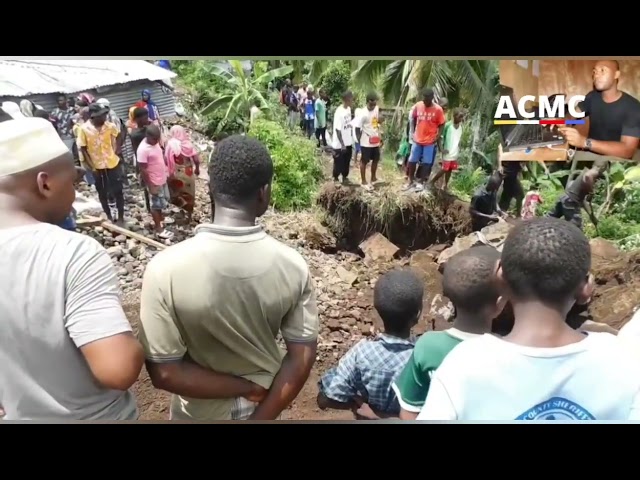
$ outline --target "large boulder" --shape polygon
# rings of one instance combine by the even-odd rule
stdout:
[[[500,251],[509,232],[514,227],[511,223],[500,221],[484,228],[479,232],[473,232],[466,236],[456,238],[452,246],[444,250],[438,257],[438,264],[442,270],[444,265],[451,257],[460,252],[475,246],[483,244],[493,246]]]

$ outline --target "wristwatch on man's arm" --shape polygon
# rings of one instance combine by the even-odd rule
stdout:
[[[584,149],[585,148],[587,150],[591,150],[592,148],[592,140],[588,138],[585,141]]]

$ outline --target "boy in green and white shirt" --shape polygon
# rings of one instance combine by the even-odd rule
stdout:
[[[444,174],[444,184],[443,189],[447,190],[448,184],[450,180],[452,172],[458,170],[458,160],[459,156],[462,131],[462,122],[464,121],[465,113],[464,109],[456,108],[453,113],[453,120],[446,123],[442,136],[443,140],[442,163],[441,168],[433,178],[432,181],[433,186]]]
[[[317,148],[327,147],[326,133],[327,127],[327,106],[326,102],[328,98],[325,89],[319,89],[319,96],[316,100],[314,105],[315,111],[315,117],[314,121],[315,135],[317,142]]]
[[[491,247],[482,245],[466,250],[455,255],[445,265],[443,277],[443,294],[451,300],[456,311],[453,327],[445,331],[429,332],[420,337],[406,366],[394,382],[393,387],[401,407],[400,418],[404,420],[415,420],[425,402],[429,390],[431,377],[448,353],[464,340],[480,336],[491,331],[492,320],[503,310],[505,302],[499,294],[495,276],[500,257],[498,251]]]

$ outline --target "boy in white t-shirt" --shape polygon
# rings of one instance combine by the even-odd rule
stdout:
[[[515,322],[511,333],[502,338],[489,335],[463,342],[448,355],[434,375],[425,404],[417,420],[631,420],[640,419],[640,361],[631,348],[624,348],[621,339],[608,333],[580,333],[566,323],[567,314],[575,302],[587,302],[594,290],[589,274],[591,263],[589,242],[579,228],[567,221],[551,218],[536,218],[520,224],[511,231],[505,243],[497,275],[513,307]]]
[[[356,142],[361,146],[360,166],[360,170],[362,186],[365,190],[370,191],[374,189],[373,185],[377,182],[376,172],[381,156],[381,147],[380,122],[379,109],[377,105],[378,95],[374,92],[368,94],[366,98],[366,108],[360,109],[354,122],[355,126]],[[367,182],[366,177],[366,166],[371,161],[371,183]]]
[[[352,136],[354,140],[354,150],[355,148],[354,156],[355,162],[359,164],[361,157],[361,146],[357,138],[356,131],[356,126],[360,119],[367,109],[360,107],[353,110],[352,129]]]
[[[333,155],[333,178],[335,182],[339,182],[341,177],[344,184],[349,183],[348,177],[353,150],[353,134],[351,106],[353,99],[353,95],[351,91],[346,91],[342,96],[343,103],[337,107],[334,113],[332,141]]]

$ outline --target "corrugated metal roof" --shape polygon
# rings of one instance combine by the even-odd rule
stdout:
[[[175,99],[171,91],[157,83],[158,82],[144,81],[133,82],[100,88],[98,92],[95,88],[82,90],[91,94],[96,98],[107,98],[110,102],[110,106],[120,118],[127,120],[129,110],[135,103],[141,99],[141,90],[146,89],[151,90],[151,96],[159,110],[161,118],[167,118],[175,115]],[[50,112],[57,106],[58,92],[49,94],[31,95],[24,97],[0,96],[0,103],[4,101],[12,101],[18,103],[25,98],[40,106],[45,110]],[[133,152],[129,137],[127,137],[123,152],[126,159],[131,159]]]
[[[9,96],[22,97],[34,94],[63,93],[72,93],[107,86],[127,83],[141,80],[160,81],[166,80],[176,77],[175,73],[142,60],[31,60],[27,61],[15,60],[0,60],[0,96]]]

